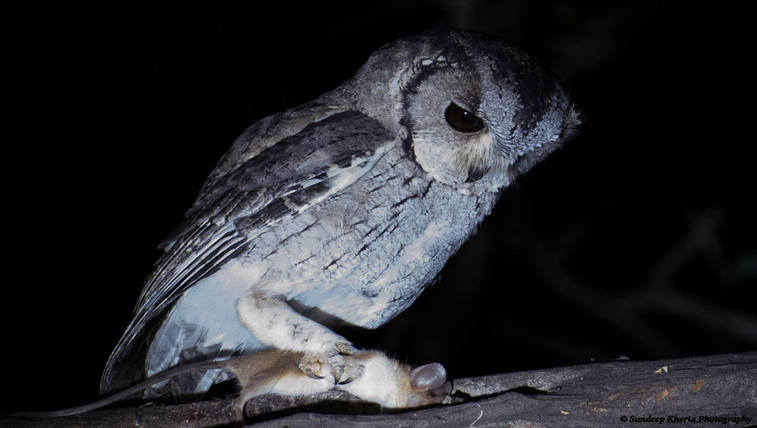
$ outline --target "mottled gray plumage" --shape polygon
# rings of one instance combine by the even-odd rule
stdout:
[[[351,80],[307,104],[264,118],[242,134],[213,171],[178,231],[164,244],[165,253],[141,293],[133,320],[109,360],[100,388],[106,393],[185,361],[252,352],[267,346],[330,355],[347,350],[350,342],[302,314],[309,308],[334,320],[369,328],[378,327],[409,307],[494,206],[502,190],[518,175],[563,143],[579,123],[572,102],[560,84],[522,52],[480,35],[448,30],[423,33],[396,41],[375,52]],[[202,379],[187,380],[175,393],[202,392],[215,380],[215,372]]]

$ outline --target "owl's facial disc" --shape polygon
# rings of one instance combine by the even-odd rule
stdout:
[[[435,180],[464,192],[477,191],[498,191],[509,185],[513,178],[525,172],[565,141],[561,132],[572,103],[559,83],[526,55],[501,43],[464,32],[450,32],[446,37],[429,39],[423,54],[414,53],[406,62],[414,64],[402,78],[400,111],[400,122],[407,134],[403,139],[403,146],[422,169]]]

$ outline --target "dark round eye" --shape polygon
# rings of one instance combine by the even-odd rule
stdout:
[[[450,103],[445,112],[445,118],[449,125],[455,130],[460,132],[469,133],[477,132],[484,128],[484,124],[481,119],[471,112],[461,107],[454,103]]]

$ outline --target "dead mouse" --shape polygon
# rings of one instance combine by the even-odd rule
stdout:
[[[195,363],[174,367],[154,375],[134,385],[94,402],[71,408],[46,412],[31,412],[15,413],[10,416],[45,417],[56,417],[76,415],[104,407],[131,397],[155,384],[185,373],[215,369],[222,369],[233,374],[241,386],[241,392],[235,401],[238,418],[242,421],[245,402],[256,396],[266,394],[295,395],[308,395],[321,393],[334,388],[341,389],[365,400],[375,402],[387,408],[417,407],[441,402],[450,393],[451,385],[447,382],[445,368],[439,363],[426,364],[413,369],[377,351],[360,351],[350,355],[342,355],[324,360],[309,361],[304,353],[270,348],[247,355],[237,356],[224,360],[217,360]]]

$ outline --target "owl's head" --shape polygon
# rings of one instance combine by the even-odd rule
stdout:
[[[464,192],[479,190],[497,191],[508,185],[514,177],[524,172],[555,149],[572,134],[580,122],[572,101],[559,81],[522,51],[482,35],[452,30],[443,30],[422,33],[390,43],[372,55],[353,81],[360,85],[359,94],[363,107],[375,116],[389,118],[403,141],[405,149],[426,172],[440,182],[456,187]]]

